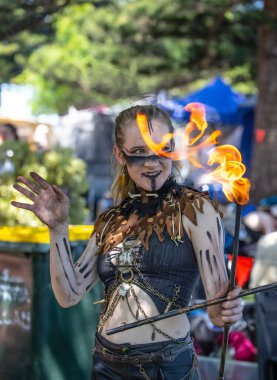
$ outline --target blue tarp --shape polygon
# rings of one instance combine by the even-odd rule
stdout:
[[[248,105],[246,96],[236,92],[221,77],[217,77],[201,89],[195,92],[181,98],[168,98],[165,92],[161,91],[158,95],[156,100],[156,104],[168,112],[175,121],[181,123],[189,120],[190,113],[184,110],[184,107],[191,102],[198,102],[204,104],[206,109],[206,118],[209,123],[214,122],[220,124],[224,129],[224,125],[241,125],[244,127],[240,146],[238,146],[242,154],[243,161],[247,168],[247,174],[249,177],[250,171],[251,158],[253,139],[254,116],[255,106],[255,101]]]
[[[195,92],[181,98],[168,98],[165,92],[161,91],[156,98],[156,105],[165,110],[171,115],[172,119],[179,123],[183,123],[189,120],[190,113],[184,110],[185,105],[194,102],[198,102],[204,104],[206,109],[206,118],[209,123],[216,123],[220,129],[227,125],[235,127],[239,125],[243,125],[243,132],[241,141],[238,147],[242,155],[242,160],[247,169],[245,176],[249,178],[251,166],[251,158],[253,139],[255,100],[250,106],[245,95],[235,92],[221,77],[217,77],[201,89]]]
[[[201,89],[187,96],[178,99],[177,103],[183,106],[187,105],[188,103],[197,102],[203,103],[206,107],[207,115],[207,121],[213,121],[220,122],[223,124],[239,124],[241,121],[239,111],[240,106],[245,100],[245,96],[241,94],[234,92],[231,86],[224,82],[223,78],[217,77],[210,83]]]

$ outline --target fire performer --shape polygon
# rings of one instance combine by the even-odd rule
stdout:
[[[230,291],[223,254],[224,232],[217,205],[207,194],[177,184],[173,174],[176,163],[171,156],[175,153],[174,138],[164,140],[164,136],[173,133],[173,127],[168,116],[164,111],[152,106],[135,106],[121,112],[116,120],[114,153],[117,163],[117,170],[112,189],[116,206],[101,215],[98,220],[86,249],[79,259],[74,263],[70,251],[67,220],[69,200],[62,190],[49,183],[36,173],[31,173],[32,180],[20,176],[14,188],[31,200],[32,204],[12,202],[13,206],[31,211],[49,227],[51,243],[50,256],[50,266],[52,286],[58,303],[63,307],[70,307],[78,303],[87,291],[95,285],[99,278],[105,284],[105,298],[99,302],[104,303],[96,336],[91,379],[107,380],[128,379],[167,380],[188,379],[195,380],[200,379],[199,366],[190,335],[190,326],[186,314],[181,314],[150,324],[112,335],[106,334],[109,329],[187,306],[195,283],[200,273],[205,290],[208,299],[227,295],[227,300],[219,305],[213,305],[208,308],[209,316],[213,324],[220,327],[237,322],[242,316],[241,298],[234,299],[242,290],[237,287]],[[138,115],[144,115],[151,140],[154,144],[163,143],[159,154],[146,143],[137,124]]]

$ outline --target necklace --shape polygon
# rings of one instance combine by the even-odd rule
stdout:
[[[204,199],[210,202],[214,208],[218,211],[218,205],[209,196],[207,192],[200,192],[190,188],[180,186],[171,182],[169,187],[165,187],[158,197],[148,197],[148,203],[143,205],[141,197],[128,198],[118,206],[111,209],[100,216],[93,231],[96,235],[96,242],[98,246],[97,254],[101,253],[105,254],[127,238],[126,237],[133,235],[140,240],[145,249],[149,250],[149,240],[153,232],[156,234],[160,242],[164,241],[163,232],[167,232],[176,245],[182,243],[182,239],[185,233],[182,222],[182,217],[184,216],[197,226],[196,210],[203,214]],[[136,224],[130,225],[130,215],[137,216]]]

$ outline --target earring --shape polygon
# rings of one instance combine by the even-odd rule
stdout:
[[[120,180],[121,186],[124,186],[125,185],[126,177],[126,167],[127,166],[123,165],[120,172]]]

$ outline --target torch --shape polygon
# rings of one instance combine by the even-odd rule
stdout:
[[[238,149],[231,145],[223,145],[215,148],[211,154],[208,161],[208,165],[212,165],[217,162],[219,165],[216,169],[209,174],[214,180],[222,184],[223,191],[228,200],[236,204],[236,209],[235,226],[233,244],[233,258],[230,274],[229,291],[235,288],[235,278],[237,261],[239,244],[240,220],[241,218],[241,206],[247,203],[249,198],[250,183],[248,179],[242,177],[246,170],[245,165],[242,164],[241,159],[242,161],[241,155]],[[230,328],[230,324],[225,324],[224,329],[220,361],[218,380],[224,380],[224,372],[228,342]]]

